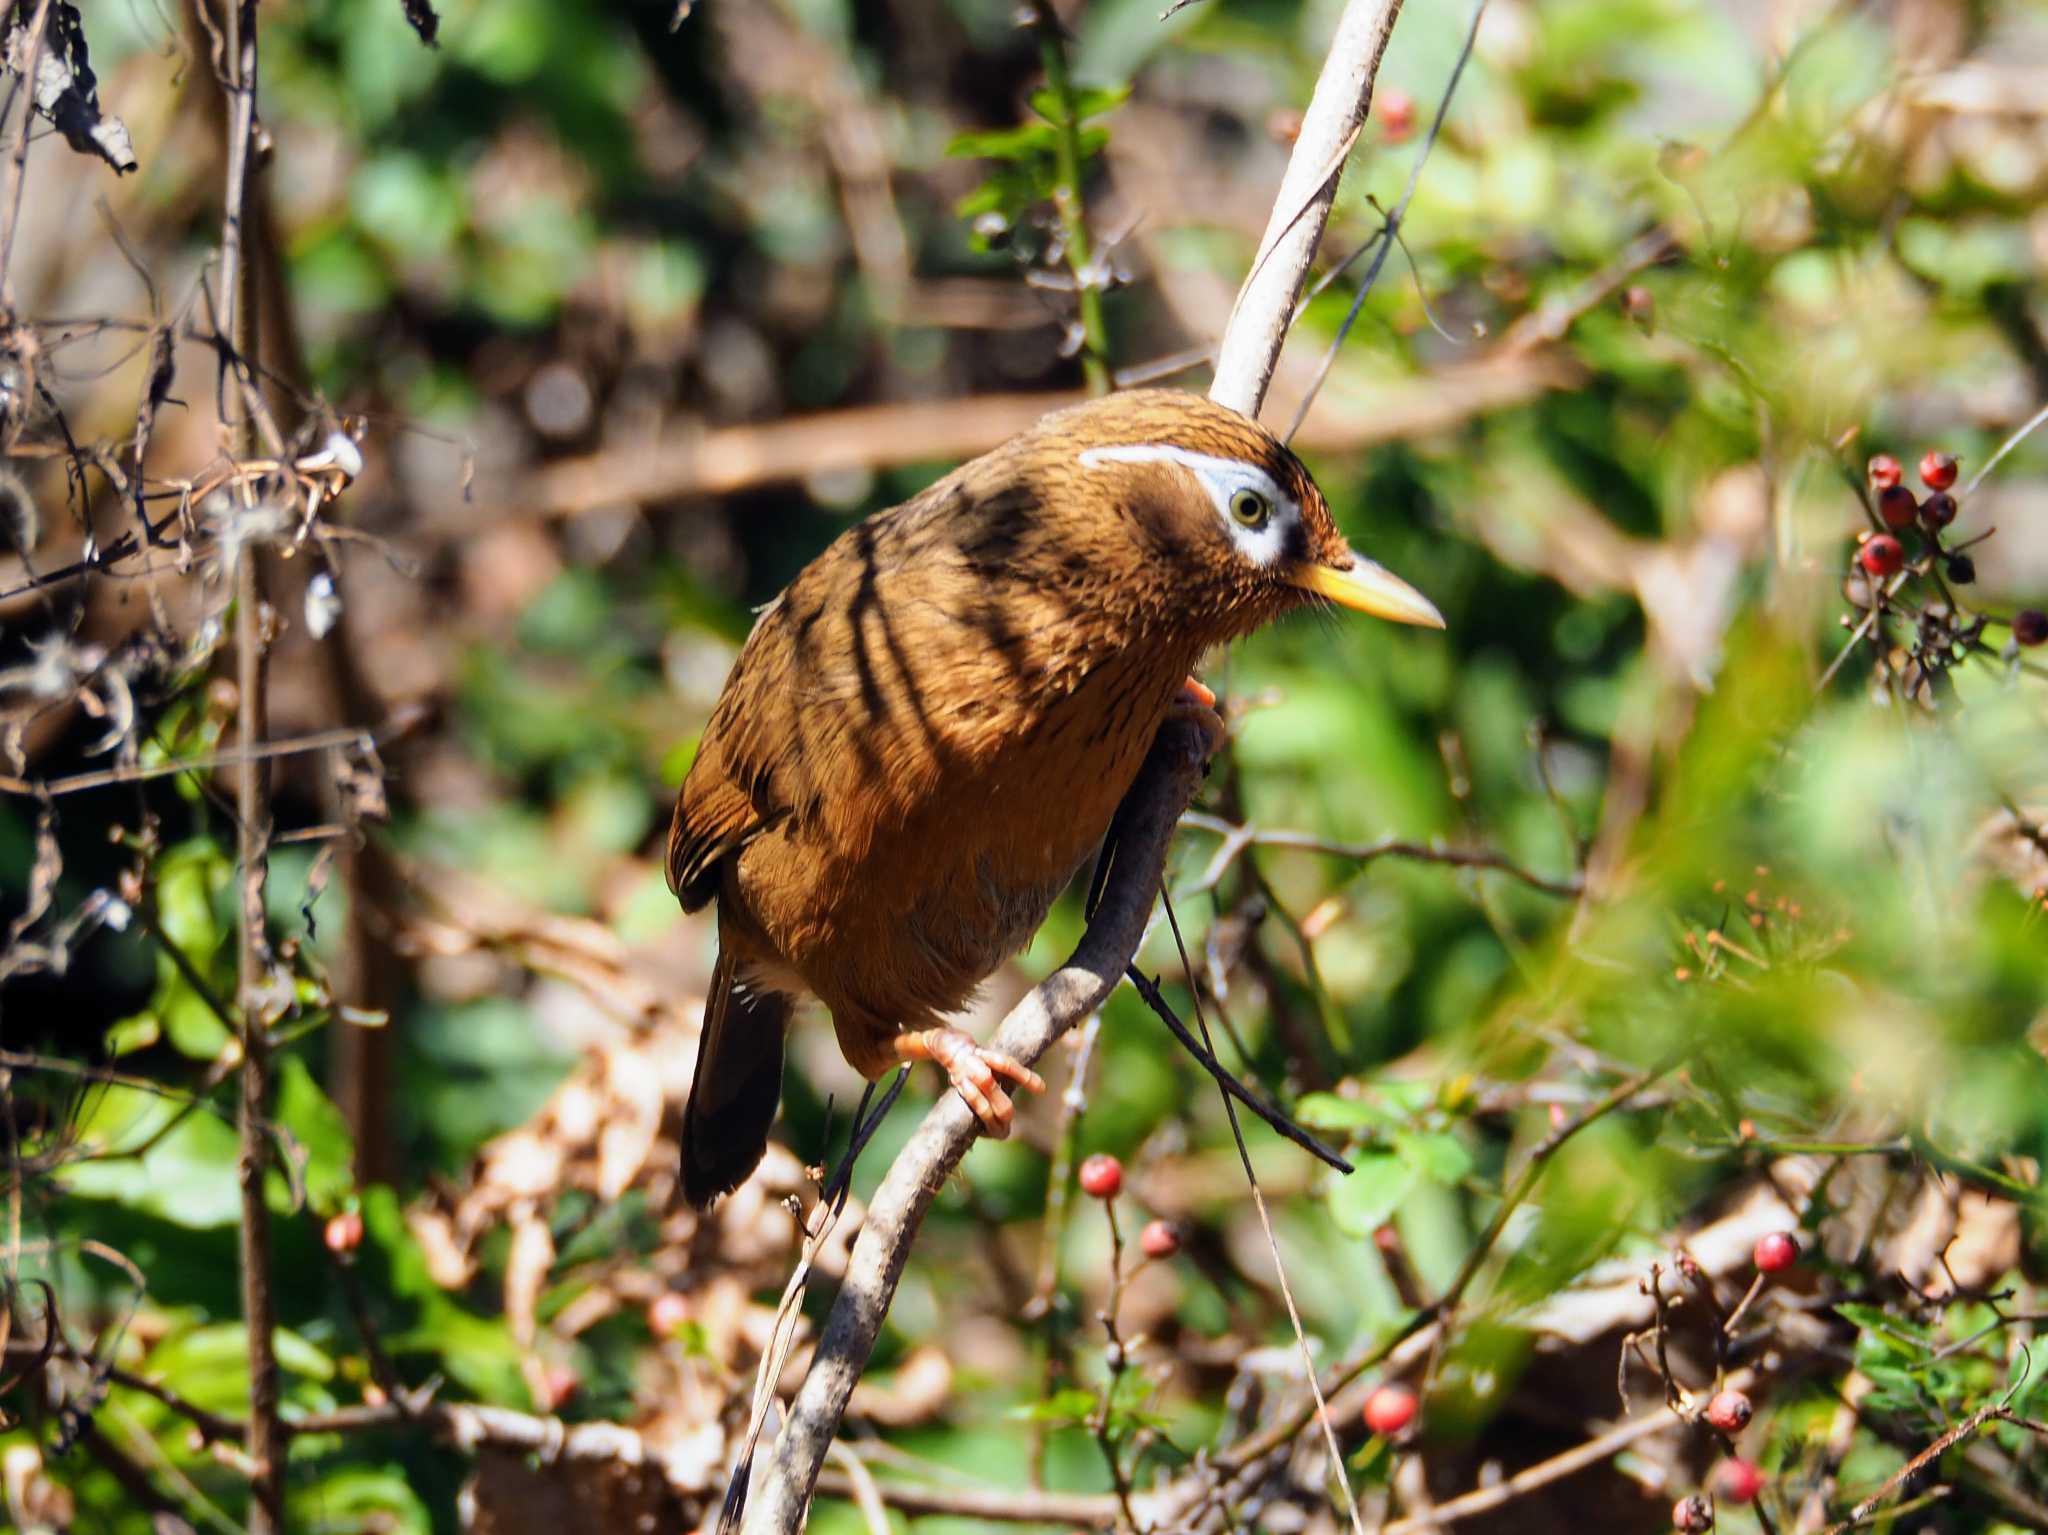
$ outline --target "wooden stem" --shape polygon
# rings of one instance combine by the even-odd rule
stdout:
[[[1375,77],[1402,0],[1348,0],[1312,97],[1258,252],[1238,296],[1221,341],[1210,397],[1248,416],[1258,417],[1325,227],[1343,169],[1369,109]]]
[[[272,966],[266,930],[266,878],[270,831],[269,764],[261,754],[267,727],[267,646],[260,550],[252,539],[237,542],[235,634],[238,697],[237,750],[242,759],[237,791],[240,915],[238,953],[238,1006],[242,1059],[238,1118],[241,1219],[238,1253],[250,1383],[250,1417],[246,1448],[252,1468],[250,1535],[273,1535],[284,1528],[285,1437],[280,1421],[274,1302],[270,1271],[270,1231],[265,1189],[269,1079],[268,1001]],[[245,458],[257,456],[256,427],[249,394],[229,384],[254,350],[254,307],[244,237],[254,127],[258,53],[255,0],[228,0],[223,7],[228,118],[227,165],[216,329],[227,343],[219,390],[221,420],[234,426],[234,451]]]

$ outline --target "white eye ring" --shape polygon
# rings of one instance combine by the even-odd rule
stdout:
[[[1229,511],[1235,521],[1246,528],[1255,530],[1264,526],[1272,516],[1273,510],[1271,502],[1258,491],[1249,487],[1241,487],[1232,494],[1229,501]]]

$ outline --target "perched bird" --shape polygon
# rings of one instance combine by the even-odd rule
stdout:
[[[1208,650],[1318,598],[1409,624],[1443,623],[1420,593],[1346,546],[1316,485],[1292,453],[1254,421],[1190,393],[1141,389],[1066,408],[837,538],[760,614],[707,724],[677,802],[668,850],[668,883],[689,911],[716,899],[719,948],[684,1125],[685,1197],[702,1206],[745,1179],[763,1155],[780,1094],[785,1033],[796,1001],[814,995],[830,1012],[844,1058],[870,1080],[903,1061],[936,1061],[991,1135],[1006,1134],[1013,1109],[1002,1083],[1043,1088],[1034,1072],[944,1022],[994,969],[1028,942],[1056,896],[1100,842],[1161,724],[1175,709],[1208,713],[1190,671]]]

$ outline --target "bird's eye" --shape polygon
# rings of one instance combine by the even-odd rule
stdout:
[[[1267,498],[1257,491],[1249,488],[1241,488],[1232,495],[1229,504],[1231,515],[1241,525],[1253,529],[1263,527],[1272,514],[1272,507]]]

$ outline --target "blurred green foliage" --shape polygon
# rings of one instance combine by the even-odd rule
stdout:
[[[1195,968],[1230,947],[1226,1054],[1356,1163],[1340,1178],[1247,1124],[1306,1326],[1334,1359],[1390,1339],[1457,1276],[1534,1148],[1628,1071],[1657,1070],[1655,1106],[1606,1116],[1552,1155],[1475,1278],[1431,1386],[1428,1442],[1522,1460],[1514,1393],[1537,1364],[1525,1314],[1611,1256],[1646,1266],[1686,1227],[1804,1150],[1903,1184],[1928,1169],[2017,1211],[2018,1256],[1981,1288],[2037,1310],[2048,1133],[2048,945],[2043,944],[2048,712],[2040,663],[2004,644],[2011,613],[2048,595],[2038,536],[2048,434],[2027,440],[1965,504],[1949,544],[1977,537],[1978,584],[1940,596],[1991,617],[1981,652],[1919,698],[1904,671],[1912,612],[1840,665],[1864,456],[1940,443],[1977,468],[2048,393],[2040,251],[2048,188],[2036,117],[1958,105],[1940,86],[2047,44],[2039,8],[2002,4],[1858,8],[1756,18],[1681,0],[1495,4],[1383,274],[1333,372],[1315,471],[1349,537],[1437,600],[1445,635],[1300,617],[1219,657],[1209,679],[1244,708],[1207,809],[1330,841],[1481,845],[1551,882],[1587,881],[1583,903],[1491,870],[1258,847],[1210,881],[1216,834],[1188,830],[1173,873]],[[438,50],[422,49],[396,5],[325,0],[263,15],[265,109],[287,284],[313,382],[345,407],[459,432],[525,468],[713,426],[862,403],[1074,385],[1066,297],[1043,281],[1059,172],[1033,46],[997,4],[708,3],[672,32],[669,5],[530,0],[448,9]],[[389,830],[399,857],[461,870],[522,906],[680,945],[650,852],[746,617],[846,523],[926,484],[936,463],[686,499],[604,537],[551,523],[530,593],[494,609],[453,540],[425,548],[441,711]],[[8,999],[8,1042],[118,1069],[120,1081],[36,1099],[19,1277],[45,1277],[103,1358],[233,1417],[248,1396],[237,1296],[232,1040],[215,1000],[234,994],[233,825],[193,774],[148,799],[160,836],[147,911],[60,987]],[[351,1286],[403,1378],[486,1403],[542,1407],[506,1312],[504,1240],[465,1288],[441,1285],[404,1209],[538,1109],[579,1056],[531,990],[479,993],[421,961],[395,987],[397,1185],[359,1188],[323,1051],[334,1021],[309,980],[277,1078],[279,1344],[290,1413],[360,1401],[369,1376]],[[1216,1369],[1106,1376],[1099,1306],[1111,1237],[1091,1204],[1056,1225],[1041,1146],[978,1143],[923,1234],[876,1361],[877,1379],[992,1317],[1016,1335],[1000,1369],[963,1353],[945,1414],[891,1438],[930,1462],[1022,1486],[1027,1440],[1049,1487],[1108,1488],[1102,1436],[1140,1485],[1239,1431]],[[1157,0],[1100,0],[1072,9],[1091,220],[1135,274],[1103,295],[1114,365],[1137,366],[1192,339],[1165,289],[1240,277],[1283,163],[1268,119],[1307,98],[1335,7],[1287,0],[1197,6],[1160,25]],[[1109,1003],[1074,1151],[1113,1150],[1144,1171],[1137,1198],[1203,1233],[1150,1314],[1156,1339],[1289,1349],[1221,1106],[1128,988]],[[2012,1357],[1985,1294],[1927,1315],[1837,1233],[1825,1191],[1808,1210],[1816,1274],[1865,1300],[1835,1308],[1841,1342],[1871,1391],[1839,1486],[1872,1488],[1924,1440],[1995,1399],[2038,1419],[2044,1372]],[[415,1434],[296,1438],[290,1480],[295,1529],[452,1531],[463,1459]],[[892,300],[850,225],[849,174],[826,147],[856,106],[878,130],[909,271],[1042,298],[1030,324],[969,328]],[[246,1484],[148,1393],[104,1382],[103,1423],[172,1471],[216,1528],[238,1528]],[[1391,444],[1359,426],[1378,410],[1471,388],[1471,367],[1554,306],[1547,375]],[[651,1250],[656,1217],[630,1200],[546,1212],[559,1251],[544,1318],[573,1303],[598,1256]],[[643,1412],[651,1339],[623,1313],[577,1336],[572,1418]],[[1343,178],[1330,250],[1362,244],[1401,194],[1417,152],[1373,121]],[[1819,1479],[1832,1385],[1794,1384],[1753,1440],[1787,1496]],[[1379,77],[1432,112],[1469,16],[1411,5]],[[354,895],[313,890],[310,861],[279,858],[272,927],[327,963]],[[119,6],[91,18],[107,89],[171,70],[161,15]],[[1058,1243],[1060,1285],[1045,1322],[1019,1325],[989,1248]],[[811,1079],[800,1051],[783,1134],[808,1159],[844,1124],[845,1077]],[[161,704],[145,765],[215,749],[225,722],[195,685]],[[53,1465],[86,1528],[149,1528],[108,1470],[80,1454]],[[83,846],[135,807],[102,799],[68,817],[61,905],[114,878]],[[0,802],[0,879],[23,890],[36,857],[32,809]],[[531,407],[536,377],[570,366],[592,405],[560,431]],[[1330,346],[1352,294],[1342,282],[1308,305],[1294,347]],[[1994,1432],[2027,1497],[2048,1490],[2041,1445],[2011,1425]],[[1185,1017],[1196,1004],[1170,935],[1140,956]],[[344,1284],[320,1222],[359,1209],[368,1231]],[[915,1122],[907,1105],[876,1136],[855,1181],[868,1192]],[[1081,931],[1070,897],[1022,961],[1042,973]],[[174,140],[144,170],[149,195],[181,209]],[[1996,1499],[1971,1495],[1942,1529],[2000,1530]],[[1615,270],[1652,229],[1670,232],[1671,259]],[[1120,137],[1149,140],[1168,172],[1119,157]],[[1378,1441],[1357,1457],[1363,1484],[1390,1474]],[[820,1531],[859,1528],[847,1506],[820,1504]],[[48,1441],[32,1414],[6,1442]]]

